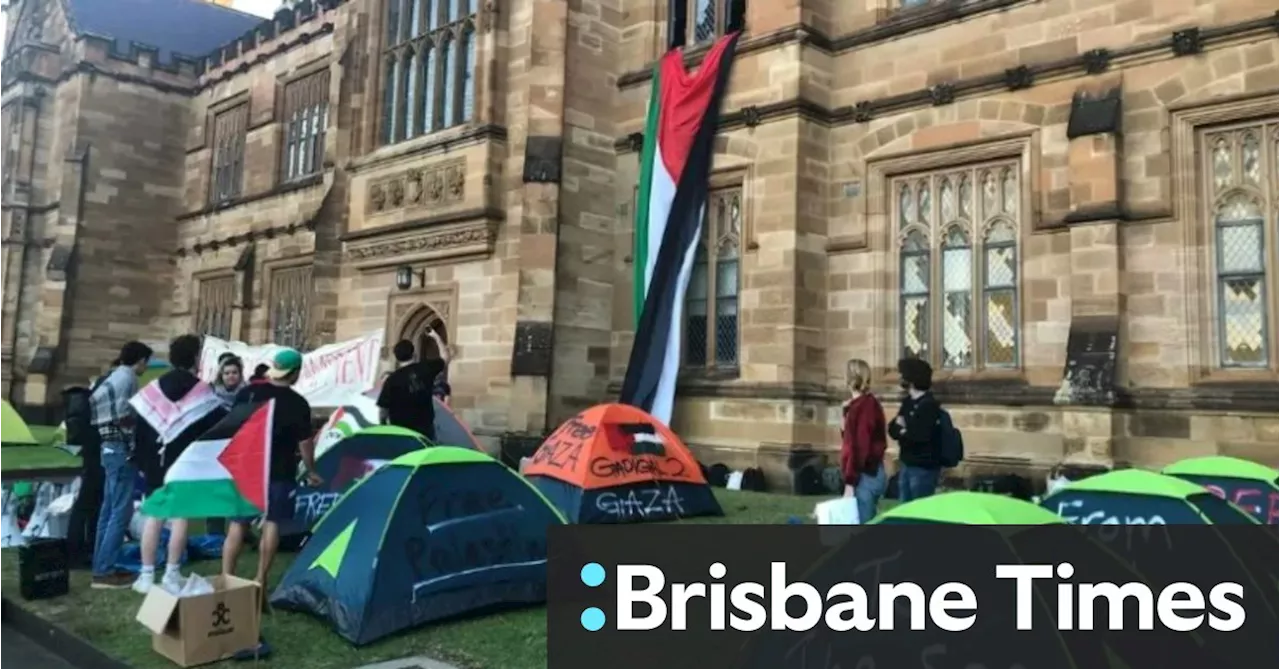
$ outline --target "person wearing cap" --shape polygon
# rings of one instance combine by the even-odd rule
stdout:
[[[267,591],[267,576],[279,545],[279,523],[291,520],[294,513],[296,482],[299,460],[306,467],[308,484],[314,487],[323,482],[315,472],[313,432],[311,428],[311,408],[306,399],[293,388],[299,377],[303,361],[301,354],[294,349],[286,348],[278,351],[271,357],[266,375],[267,382],[249,386],[241,391],[238,401],[257,403],[275,400],[270,449],[269,482],[267,507],[259,541],[259,561],[255,580]],[[233,575],[251,518],[239,518],[230,523],[223,546],[222,570],[225,575]]]
[[[941,406],[931,392],[932,368],[926,361],[913,358],[904,358],[898,364],[900,383],[905,395],[898,414],[888,426],[888,435],[899,442],[899,449],[902,466],[898,476],[900,499],[903,503],[932,495],[935,491],[941,475],[941,440],[937,429]]]

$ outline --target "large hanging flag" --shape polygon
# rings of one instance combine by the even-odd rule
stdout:
[[[669,50],[656,65],[646,126],[636,217],[634,298],[636,307],[636,333],[620,402],[640,408],[664,423],[670,422],[680,355],[680,323],[683,316],[683,298],[688,286],[707,201],[709,175],[720,108],[740,33],[733,32],[714,43],[695,73],[685,71],[682,49]]]
[[[130,404],[135,410],[140,418],[146,422],[157,432],[161,446],[168,445],[198,422],[223,406],[221,400],[207,383],[197,383],[180,399],[176,401],[169,399],[159,385],[159,378],[146,385],[130,399]]]
[[[163,486],[146,499],[141,510],[145,515],[162,518],[252,517],[266,512],[271,437],[275,405],[274,399],[264,403],[238,405],[207,432],[188,446],[169,469]]]

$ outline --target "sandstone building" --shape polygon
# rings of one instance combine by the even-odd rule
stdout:
[[[686,303],[685,359],[674,427],[706,461],[760,465],[781,485],[788,468],[835,451],[845,360],[867,358],[889,392],[902,353],[930,358],[975,467],[1040,467],[1065,460],[1154,466],[1192,454],[1225,453],[1277,464],[1277,11],[1259,0],[306,0],[264,21],[198,0],[173,0],[166,16],[134,21],[137,0],[11,0],[3,64],[4,220],[3,380],[6,396],[29,411],[56,403],[57,391],[99,369],[127,338],[157,341],[190,330],[256,343],[274,341],[306,348],[384,328],[390,341],[438,328],[458,351],[451,373],[456,405],[482,438],[541,434],[577,410],[616,393],[632,341],[631,222],[652,64],[671,42],[684,42],[690,67],[725,27],[744,25],[716,147],[705,249]]]

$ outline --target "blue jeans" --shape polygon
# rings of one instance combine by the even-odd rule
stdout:
[[[886,477],[883,464],[875,475],[861,474],[854,489],[854,496],[856,500],[859,513],[859,522],[865,524],[871,521],[876,515],[878,504],[885,491],[886,485]]]
[[[98,522],[92,565],[93,576],[106,576],[112,574],[119,558],[125,532],[132,514],[132,497],[137,472],[134,466],[128,462],[126,444],[119,442],[103,442],[102,447],[102,466],[104,470],[103,500]]]
[[[939,482],[940,468],[927,468],[911,466],[904,466],[899,473],[899,490],[901,503],[933,495]]]

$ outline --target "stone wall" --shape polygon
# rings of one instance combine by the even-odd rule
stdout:
[[[712,460],[764,466],[782,480],[788,465],[837,449],[844,362],[852,356],[869,360],[890,398],[900,349],[898,229],[890,187],[898,176],[1002,161],[1017,168],[1020,359],[1014,368],[959,372],[938,369],[934,380],[966,435],[971,465],[1041,469],[1066,459],[1156,466],[1189,455],[1222,452],[1274,463],[1276,361],[1260,372],[1214,372],[1198,317],[1209,309],[1197,169],[1194,129],[1217,123],[1274,117],[1276,91],[1275,9],[1263,3],[1081,3],[971,2],[954,11],[933,7],[901,9],[874,2],[752,5],[728,94],[713,170],[745,170],[748,241],[741,282],[741,348],[738,378],[727,382],[685,377],[675,420],[677,431]],[[1073,320],[1111,313],[1121,325],[1116,400],[1104,408],[1056,404]],[[641,130],[649,86],[644,71],[664,38],[662,25],[640,10],[626,23],[619,111],[620,184],[636,178],[626,134]],[[1121,133],[1067,139],[1075,94],[1099,96],[1116,87],[1122,100]],[[627,267],[618,266],[612,375],[619,379],[631,344]],[[620,243],[630,245],[631,191],[618,187]]]
[[[177,216],[177,242],[170,251],[177,270],[161,327],[169,335],[196,330],[200,282],[232,278],[235,288],[231,336],[253,344],[271,341],[271,277],[274,270],[310,265],[312,274],[307,344],[312,346],[332,342],[336,327],[338,257],[335,248],[345,212],[346,177],[334,167],[337,148],[346,144],[342,131],[349,121],[340,111],[341,72],[335,58],[335,22],[341,18],[342,8],[321,8],[268,38],[262,35],[251,45],[242,42],[203,72],[200,85],[187,106],[182,143],[185,148],[181,212]],[[330,71],[330,111],[325,132],[325,161],[320,171],[298,179],[286,180],[282,168],[285,124],[283,95],[287,84],[326,69]],[[239,195],[226,202],[210,202],[214,116],[242,104],[247,105],[243,172]]]

